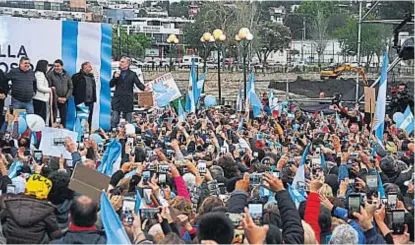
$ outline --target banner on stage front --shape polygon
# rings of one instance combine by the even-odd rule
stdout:
[[[181,97],[182,96],[180,91],[171,73],[168,73],[146,84],[146,89],[153,92],[154,102],[156,103],[153,103],[159,107],[163,107],[166,106],[171,102]]]
[[[92,128],[99,128],[110,129],[110,110],[111,96],[109,84],[111,77],[112,33],[112,27],[108,24],[53,20],[20,18],[8,16],[0,16],[0,69],[6,73],[13,68],[18,68],[19,61],[21,57],[29,57],[33,70],[39,60],[46,60],[51,66],[57,58],[63,61],[65,71],[71,76],[80,71],[82,63],[87,61],[91,63],[96,83],[97,101],[94,107],[94,114],[92,124]],[[71,124],[75,123],[74,103],[69,103],[68,113],[67,128],[71,128]]]

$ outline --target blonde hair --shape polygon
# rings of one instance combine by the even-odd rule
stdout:
[[[323,185],[318,191],[319,194],[325,196],[326,198],[333,197],[333,192],[331,187],[327,184],[323,184]]]
[[[334,217],[332,217],[331,227],[331,231],[333,231],[336,227],[340,225],[344,225],[347,224],[344,220]]]
[[[315,233],[314,232],[311,226],[303,220],[302,219],[302,224],[304,232],[304,244],[318,244]]]

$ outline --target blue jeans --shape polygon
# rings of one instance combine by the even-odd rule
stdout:
[[[118,126],[120,119],[120,111],[112,111],[111,114],[111,129],[114,128],[118,128]],[[132,112],[127,112],[129,113],[123,112],[124,117],[126,121],[126,122],[131,123],[132,119]]]
[[[14,109],[26,109],[26,113],[29,114],[33,114],[34,112],[33,102],[32,100],[29,102],[23,102],[18,100],[14,98],[12,98],[11,103],[11,107]]]

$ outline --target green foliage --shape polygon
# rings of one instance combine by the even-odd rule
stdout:
[[[338,7],[336,7],[337,2],[333,1],[318,1],[306,0],[308,1],[303,1],[299,7],[297,8],[296,13],[298,13],[306,15],[310,17],[316,16],[318,12],[322,12],[323,16],[326,18],[328,18],[333,15],[339,12],[340,11]]]
[[[271,52],[277,51],[281,51],[289,46],[290,40],[291,39],[290,34],[290,30],[284,25],[267,21],[268,22],[263,22],[259,24],[258,31],[258,35],[257,39],[259,40],[259,47],[257,48],[257,52],[263,55],[257,55],[260,57],[264,56],[263,62],[265,63],[267,58]]]
[[[122,55],[137,57],[143,55],[146,48],[151,48],[151,38],[141,34],[133,34],[127,35],[127,30],[121,30],[120,34],[121,38],[118,37],[118,32],[117,28],[113,28],[112,44],[112,48],[113,56],[124,56]],[[121,47],[121,53],[119,52]],[[121,40],[121,46],[120,43],[120,38]]]
[[[174,2],[170,4],[169,9],[169,16],[174,17],[183,17],[188,18],[189,16],[189,10],[188,5],[189,7],[190,2],[186,1],[182,1],[178,2]]]
[[[389,25],[375,24],[367,24],[363,23],[361,33],[361,56],[366,56],[369,62],[375,53],[379,56],[386,50],[387,40],[392,34],[392,30]],[[354,17],[349,17],[345,26],[336,30],[335,35],[338,37],[341,44],[343,53],[350,54],[357,54],[357,41],[358,20]],[[375,17],[370,15],[368,19],[372,19]]]

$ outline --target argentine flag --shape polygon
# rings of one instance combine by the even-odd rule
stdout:
[[[376,103],[375,120],[373,128],[375,131],[375,135],[379,144],[383,147],[382,138],[383,140],[384,125],[384,121],[386,109],[386,103],[387,81],[387,70],[389,62],[388,58],[388,54],[389,53],[385,52],[383,60],[383,64],[382,68],[381,77],[379,85],[378,94]]]
[[[297,190],[298,190],[298,192],[304,196],[306,195],[305,192],[305,190],[299,190],[298,187],[301,184],[305,185],[305,171],[304,167],[309,150],[310,144],[308,144],[305,149],[302,156],[299,167],[298,168],[293,181],[292,184],[293,188]]]
[[[196,102],[197,94],[197,82],[196,78],[195,65],[194,58],[192,58],[191,68],[189,76],[189,82],[187,95],[186,102],[186,111],[194,113],[196,112],[196,108],[197,100]]]
[[[414,130],[414,117],[412,113],[409,105],[408,105],[404,113],[404,120],[403,120],[397,125],[399,129],[404,129],[409,136]]]
[[[179,100],[178,105],[178,118],[180,122],[184,122],[185,120],[185,113],[181,103],[181,100]]]
[[[236,106],[235,110],[236,108],[236,112],[237,110],[238,112],[243,110],[243,104],[242,89],[239,89],[237,99]]]
[[[261,101],[255,92],[255,76],[253,72],[252,72],[249,77],[247,92],[247,96],[250,103],[251,105],[252,103],[253,109],[254,117],[256,117],[260,116],[262,108],[262,104]]]
[[[206,73],[205,73],[200,76],[198,82],[197,80],[196,88],[197,86],[195,101],[197,105],[199,100],[199,99],[203,89],[204,84],[206,77]]]

